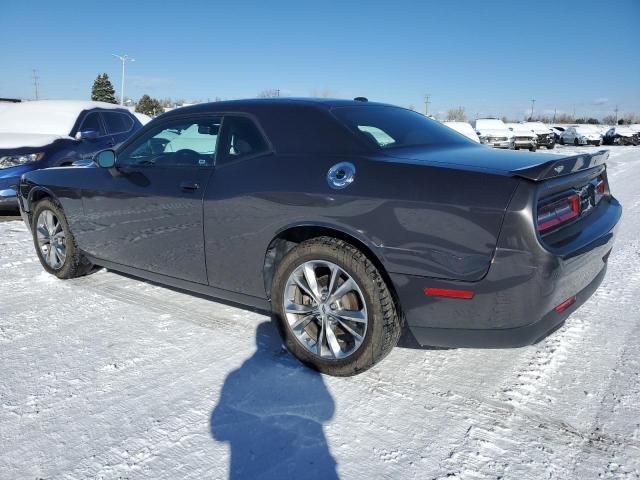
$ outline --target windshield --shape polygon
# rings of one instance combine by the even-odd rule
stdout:
[[[474,143],[462,135],[416,112],[398,107],[386,106],[365,106],[337,107],[332,110],[336,117],[341,121],[353,132],[371,144],[383,149],[422,145],[467,144]]]
[[[526,122],[522,124],[522,125],[532,130],[537,133],[548,133],[550,129],[546,127],[543,123],[539,122]]]
[[[476,122],[476,129],[498,129],[503,130],[507,128],[503,121],[498,119],[477,119]]]

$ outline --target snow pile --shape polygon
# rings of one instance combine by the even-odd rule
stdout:
[[[44,134],[62,137],[69,135],[79,115],[82,111],[94,108],[122,108],[118,105],[100,102],[63,100],[45,100],[41,101],[22,102],[3,105],[0,109],[0,133]]]
[[[48,145],[61,138],[69,138],[71,137],[57,135],[45,134],[13,133],[0,133],[0,149],[13,149],[25,147],[40,147]]]

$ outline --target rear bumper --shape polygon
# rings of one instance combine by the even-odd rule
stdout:
[[[576,294],[576,299],[574,303],[561,313],[552,310],[534,323],[518,327],[497,329],[481,329],[414,327],[410,327],[410,333],[417,344],[421,346],[456,348],[515,348],[535,344],[563,326],[566,319],[576,310],[590,298],[600,285],[606,275],[606,264],[596,276],[586,287]]]
[[[530,232],[522,233],[525,224],[532,222],[517,212],[507,215],[501,241],[497,248],[490,268],[485,278],[477,282],[452,281],[390,273],[405,318],[408,331],[420,346],[501,348],[506,347],[517,347],[534,343],[561,326],[565,319],[592,295],[604,277],[622,208],[612,197],[607,205],[589,221],[574,248],[553,252],[546,249],[537,241],[531,241]],[[428,296],[423,292],[425,288],[463,290],[473,292],[472,299],[459,299]],[[556,312],[555,307],[575,296],[575,302],[561,313]]]

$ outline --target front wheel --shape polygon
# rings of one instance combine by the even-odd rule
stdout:
[[[550,143],[552,144],[547,145],[547,149],[551,150],[555,148],[555,143]]]
[[[287,253],[276,269],[272,286],[272,314],[289,351],[303,363],[323,373],[338,376],[350,376],[366,370],[384,358],[397,343],[401,332],[401,323],[394,301],[385,281],[376,267],[363,253],[347,242],[329,237],[320,237],[303,242]]]
[[[537,146],[536,145],[532,145],[529,149],[531,152],[535,152],[537,150]]]
[[[576,137],[574,140],[574,146],[579,146],[580,144],[579,140]]]
[[[35,206],[32,222],[33,239],[37,254],[42,265],[46,271],[62,279],[69,279],[84,275],[90,271],[93,266],[80,251],[77,246],[62,210],[58,205],[49,199],[44,199]]]

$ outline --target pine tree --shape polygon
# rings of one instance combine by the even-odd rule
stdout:
[[[149,95],[145,94],[140,99],[136,106],[136,112],[145,114],[151,116],[156,116],[164,112],[164,110],[160,102],[156,99],[150,97]]]
[[[94,83],[92,88],[91,99],[94,101],[99,101],[116,104],[118,103],[115,97],[115,90],[106,73],[101,74],[103,75],[98,75]]]

